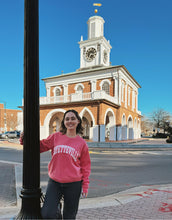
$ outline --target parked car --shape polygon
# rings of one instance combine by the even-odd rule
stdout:
[[[4,134],[2,132],[0,135],[0,139],[3,139]]]
[[[9,131],[8,135],[7,133],[8,138],[17,138],[17,131]]]
[[[0,134],[0,139],[13,138],[19,138],[20,136],[20,131],[10,131]]]
[[[1,134],[0,133],[0,138],[3,139],[8,138],[8,133],[10,132],[6,132]]]
[[[20,131],[16,131],[17,133],[17,137],[20,137],[20,133],[22,133]]]

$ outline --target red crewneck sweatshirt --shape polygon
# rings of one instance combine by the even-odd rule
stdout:
[[[48,166],[48,169],[49,177],[55,181],[62,183],[67,183],[79,181],[83,180],[82,184],[83,192],[86,193],[88,192],[89,181],[89,177],[91,169],[91,163],[87,145],[84,139],[77,135],[77,136],[73,138],[69,137],[64,134],[64,135],[59,132],[52,134],[46,139],[41,140],[40,143],[40,151],[41,153],[46,151],[51,150],[52,158]]]

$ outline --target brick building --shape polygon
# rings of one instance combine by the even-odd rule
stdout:
[[[3,105],[5,104],[0,103],[0,133],[7,131],[11,131],[18,130],[19,123],[23,123],[21,122],[19,122],[19,114],[23,111],[19,110],[5,109],[7,108]]]
[[[138,109],[138,89],[141,87],[128,71],[124,65],[115,66],[111,66],[110,57],[110,52],[112,48],[109,41],[108,42],[104,36],[104,19],[99,16],[94,16],[89,18],[88,23],[88,39],[84,41],[82,35],[79,43],[80,47],[80,68],[74,72],[43,79],[46,89],[46,97],[40,97],[40,121],[41,125],[40,130],[40,137],[43,138],[54,132],[59,130],[61,120],[65,111],[72,108],[78,111],[82,119],[84,128],[84,137],[91,140],[102,142],[106,140],[110,140],[114,141],[140,138],[141,128],[141,113]]]

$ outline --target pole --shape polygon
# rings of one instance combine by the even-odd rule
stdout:
[[[40,125],[39,120],[39,45],[38,10],[38,0],[25,0],[25,5],[24,28],[24,135],[23,158],[23,184],[20,197],[22,198],[22,202],[21,209],[16,219],[41,219],[40,208],[40,198],[41,194],[40,183],[40,158],[39,129]]]

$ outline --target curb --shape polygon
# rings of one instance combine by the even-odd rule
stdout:
[[[102,208],[112,206],[124,205],[126,204],[145,197],[149,198],[149,196],[159,191],[166,192],[169,188],[172,189],[172,184],[168,184],[164,185],[154,185],[134,187],[130,189],[123,191],[110,195],[102,197],[90,198],[88,198],[80,199],[79,210],[89,209]],[[0,208],[0,219],[13,219],[18,213],[20,209],[20,206],[18,202],[18,205],[14,207],[8,207]]]
[[[98,208],[106,207],[111,206],[123,205],[130,202],[137,200],[144,197],[148,197],[148,196],[157,192],[158,191],[163,191],[169,189],[167,188],[171,188],[172,190],[172,184],[167,184],[163,185],[153,185],[134,187],[129,189],[116,193],[106,196],[102,197],[91,198],[81,199],[80,202],[79,209]]]

